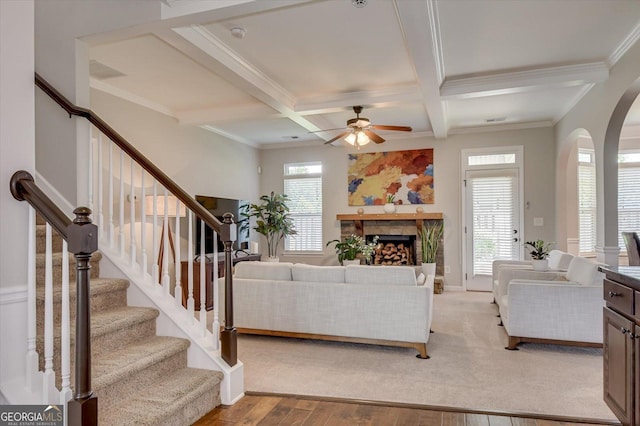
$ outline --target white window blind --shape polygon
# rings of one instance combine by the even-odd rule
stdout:
[[[579,250],[581,255],[586,254],[592,254],[595,252],[596,238],[596,176],[593,150],[580,149],[578,156],[578,174],[579,226]]]
[[[640,163],[628,163],[624,162],[625,156],[623,155],[619,164],[618,175],[618,243],[621,251],[626,252],[626,248],[622,236],[622,232],[640,232],[640,189],[638,185],[640,181]]]
[[[317,162],[309,163],[291,163],[285,164],[284,192],[289,198],[288,204],[297,234],[287,237],[285,241],[285,251],[314,252],[323,251],[322,230],[322,164]]]
[[[470,180],[473,209],[473,275],[492,275],[492,263],[494,259],[508,259],[512,258],[514,231],[514,176],[475,177]]]

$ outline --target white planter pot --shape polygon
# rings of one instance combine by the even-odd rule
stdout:
[[[267,260],[267,262],[279,262],[279,257],[268,257]]]
[[[394,213],[396,211],[396,207],[395,204],[391,203],[386,203],[383,208],[384,208],[384,212],[388,214]]]
[[[541,260],[537,259],[533,259],[532,262],[532,266],[535,271],[544,271],[548,270],[548,259],[543,259]]]
[[[433,275],[435,278],[436,270],[436,263],[422,263],[422,271],[425,276]]]
[[[343,266],[352,265],[360,265],[360,259],[346,260],[346,259],[342,261]]]

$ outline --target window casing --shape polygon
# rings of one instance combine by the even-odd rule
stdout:
[[[620,153],[618,161],[618,244],[622,252],[626,253],[626,247],[622,238],[622,232],[637,232],[640,228],[640,188],[637,186],[640,181],[640,151],[624,151]]]
[[[286,163],[284,167],[284,192],[289,198],[288,204],[297,234],[285,238],[285,251],[299,253],[318,253],[323,251],[322,212],[322,162],[305,162],[303,163]]]

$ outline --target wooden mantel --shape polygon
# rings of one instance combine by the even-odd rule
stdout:
[[[356,214],[337,214],[337,220],[371,221],[374,220],[434,220],[443,219],[443,213],[394,213],[388,214],[384,213],[378,214]]]
[[[393,213],[389,214],[385,213],[377,214],[337,214],[337,220],[344,221],[353,221],[357,234],[364,237],[364,226],[363,222],[370,221],[415,221],[417,235],[421,234],[424,220],[443,220],[443,213],[426,213]]]

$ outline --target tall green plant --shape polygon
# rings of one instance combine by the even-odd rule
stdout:
[[[438,223],[425,224],[422,228],[420,235],[422,252],[422,263],[435,263],[440,241],[443,235],[444,228],[442,222],[436,222]]]
[[[287,236],[294,235],[297,233],[287,205],[288,197],[286,194],[279,194],[272,191],[270,195],[261,195],[259,204],[248,204],[242,215],[248,219],[255,217],[255,225],[252,229],[266,237],[269,257],[276,257],[280,242]]]

